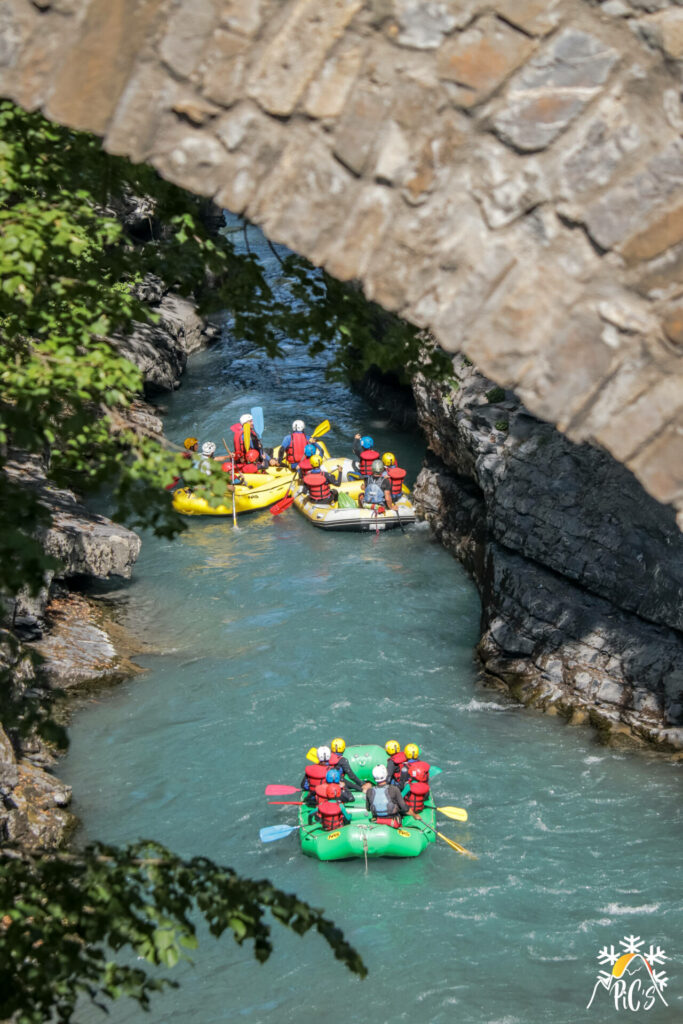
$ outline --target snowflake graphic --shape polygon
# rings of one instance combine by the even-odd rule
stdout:
[[[651,967],[657,964],[663,965],[664,961],[670,959],[659,946],[650,945],[649,952],[644,955]]]
[[[606,945],[601,949],[597,955],[597,959],[603,964],[609,963],[613,967],[619,957],[620,953],[616,952],[615,951],[614,945],[610,945],[609,950]]]
[[[664,971],[660,972],[653,971],[653,978],[655,983],[659,989],[663,989],[667,986],[668,982],[668,978]]]
[[[621,940],[619,944],[624,947],[624,953],[636,953],[640,952],[640,947],[644,946],[644,940],[642,940],[638,937],[631,935]]]

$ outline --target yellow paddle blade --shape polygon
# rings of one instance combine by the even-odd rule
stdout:
[[[330,422],[326,419],[319,424],[315,429],[311,435],[311,438],[314,439],[323,436],[328,433],[331,428]]]
[[[243,430],[244,448],[245,452],[248,452],[250,447],[251,431],[251,427],[249,423],[245,423],[243,426]]]
[[[437,831],[436,835],[440,838],[456,851],[469,857],[476,860],[478,858],[459,844],[451,840],[441,833]]]
[[[453,820],[464,822],[468,821],[468,814],[466,810],[461,808],[450,806],[445,807],[440,807],[436,808],[438,812]]]
[[[319,763],[317,753],[317,748],[311,747],[306,756],[308,760],[314,763]]]

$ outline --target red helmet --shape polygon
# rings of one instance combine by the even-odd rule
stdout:
[[[254,463],[254,462],[258,461],[259,457],[258,451],[254,449],[250,449],[246,456],[246,461],[250,463]]]

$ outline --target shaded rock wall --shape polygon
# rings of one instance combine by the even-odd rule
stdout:
[[[494,380],[515,390],[532,413],[554,423],[575,440],[597,442],[631,469],[649,493],[683,513],[683,105],[681,91],[683,8],[673,0],[197,0],[5,0],[0,19],[0,92],[31,108],[39,107],[56,120],[100,133],[109,151],[149,161],[166,177],[261,225],[269,238],[307,256],[339,278],[360,280],[368,296],[431,331],[445,349],[463,351]]]
[[[415,497],[439,539],[463,561],[479,585],[482,598],[482,638],[477,649],[488,673],[503,681],[518,698],[552,712],[561,712],[576,722],[590,719],[605,735],[623,742],[650,742],[666,750],[683,748],[683,542],[672,511],[656,503],[624,468],[604,452],[589,445],[574,445],[550,425],[536,421],[512,394],[494,386],[463,358],[455,358],[455,376],[448,386],[415,384],[419,420],[433,452],[417,481]]]

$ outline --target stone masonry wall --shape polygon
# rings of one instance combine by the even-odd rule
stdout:
[[[255,221],[273,241],[285,243],[342,279],[359,279],[369,297],[432,331],[444,349],[464,351],[491,379],[515,391],[529,410],[579,441],[597,442],[630,468],[650,494],[676,508],[683,526],[683,102],[683,7],[678,0],[151,0],[6,0],[0,9],[0,92],[61,122],[100,133],[108,150],[151,162],[165,177]]]

